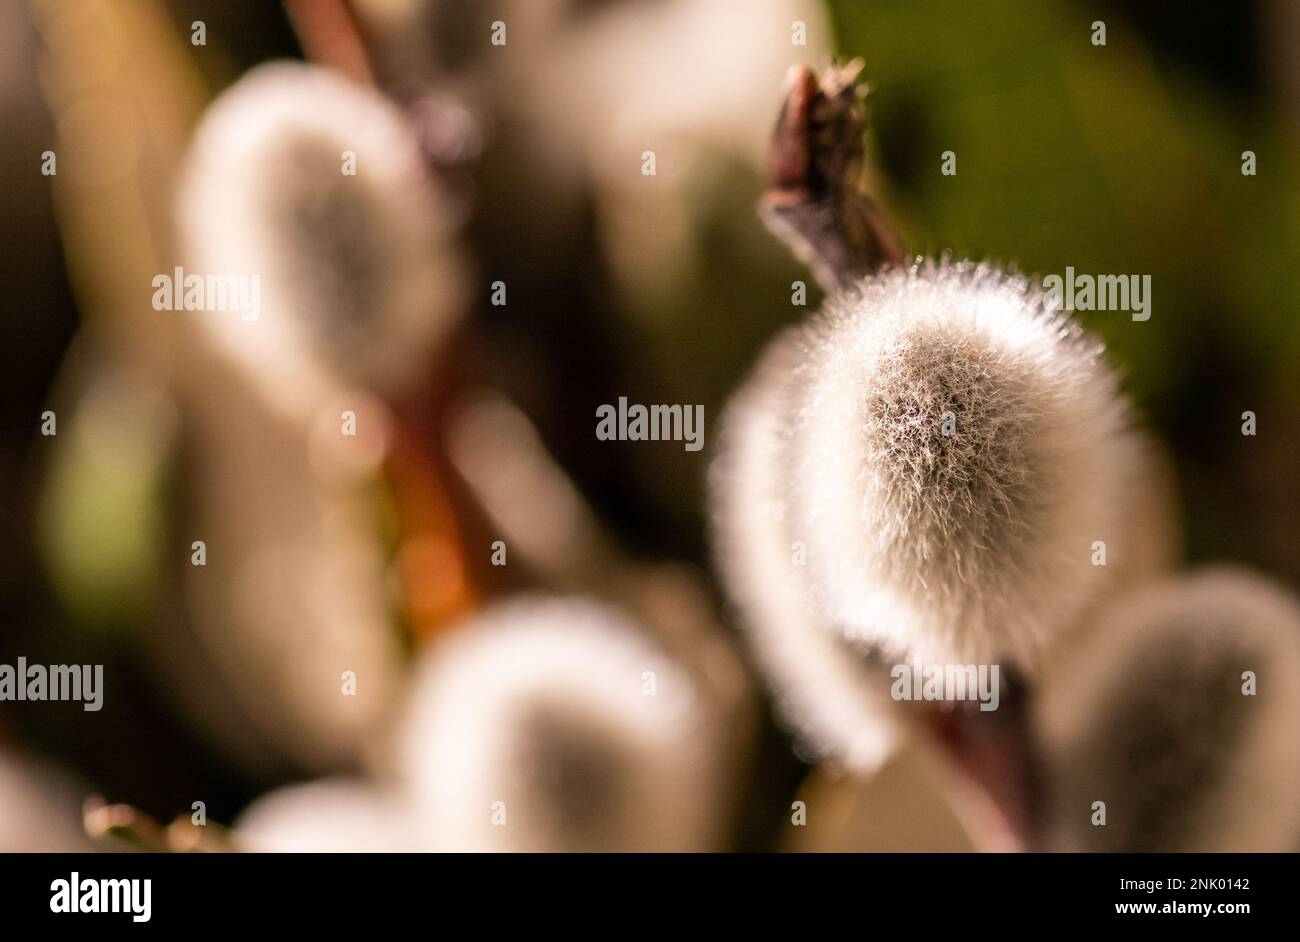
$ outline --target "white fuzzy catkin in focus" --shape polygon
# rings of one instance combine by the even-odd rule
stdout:
[[[400,743],[402,765],[427,847],[462,851],[688,851],[714,848],[717,840],[720,742],[706,703],[688,674],[670,662],[617,611],[585,600],[525,596],[488,610],[433,649],[418,675]],[[653,672],[654,694],[646,694],[647,671]]]
[[[1046,308],[1041,290],[989,264],[927,262],[868,278],[854,291],[832,300],[805,330],[786,415],[791,428],[781,473],[792,489],[789,537],[807,542],[809,589],[828,627],[892,660],[915,656],[934,663],[999,663],[1030,666],[1054,633],[1068,625],[1104,581],[1105,567],[1092,565],[1092,544],[1123,540],[1122,489],[1131,476],[1138,451],[1115,375],[1103,360],[1101,347],[1064,314]]]

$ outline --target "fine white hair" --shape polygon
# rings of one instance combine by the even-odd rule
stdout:
[[[439,849],[462,851],[673,851],[713,849],[717,842],[720,746],[712,717],[690,674],[673,664],[622,613],[597,603],[569,598],[524,597],[490,608],[437,646],[419,672],[400,742],[400,760],[426,845]]]
[[[789,509],[781,455],[790,431],[784,406],[798,354],[798,332],[788,331],[773,341],[748,380],[730,402],[720,424],[720,454],[709,472],[715,553],[719,569],[757,663],[772,690],[777,714],[796,736],[801,751],[811,759],[832,759],[860,773],[873,773],[890,754],[898,737],[898,724],[891,716],[888,675],[845,641],[825,630],[809,601],[796,568],[804,564],[803,551],[789,535]]]
[[[1045,690],[1039,718],[1049,764],[1048,840],[1058,849],[1145,851],[1300,851],[1300,749],[1300,602],[1289,592],[1255,574],[1223,566],[1172,579],[1119,600],[1108,609],[1069,670]],[[1105,802],[1105,827],[1094,824],[1096,802]]]
[[[1056,631],[1068,625],[1103,582],[1104,567],[1093,564],[1095,544],[1123,542],[1122,493],[1140,453],[1114,373],[1104,362],[1101,347],[1027,281],[988,264],[941,261],[886,271],[831,302],[804,330],[786,416],[792,427],[781,467],[791,489],[789,535],[806,543],[808,588],[828,627],[890,659],[911,656],[949,663],[1008,661],[1029,667]]]

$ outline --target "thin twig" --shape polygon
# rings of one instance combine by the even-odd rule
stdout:
[[[1029,689],[1018,676],[1003,674],[998,709],[982,713],[974,703],[962,702],[931,715],[928,726],[946,758],[961,773],[965,787],[956,797],[973,834],[986,850],[1029,851],[1039,847],[1039,822],[1042,785],[1038,752],[1031,728]]]
[[[846,65],[831,67],[819,78],[805,66],[794,66],[789,73],[788,89],[771,143],[768,187],[759,210],[765,222],[813,272],[827,292],[840,291],[870,273],[905,260],[901,240],[879,207],[866,193],[862,183],[866,87],[857,81],[863,64],[856,60]]]
[[[345,0],[283,0],[284,9],[308,59],[314,62],[337,69],[362,84],[375,85],[375,77],[368,50],[353,12]]]

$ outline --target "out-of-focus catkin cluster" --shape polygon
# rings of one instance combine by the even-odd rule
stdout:
[[[437,644],[421,664],[397,738],[391,783],[324,781],[271,794],[250,807],[236,825],[240,846],[250,850],[633,851],[691,851],[723,848],[728,824],[726,766],[731,750],[723,738],[717,704],[692,672],[667,657],[639,624],[607,605],[575,598],[524,596],[489,609]]]
[[[210,103],[195,131],[175,197],[178,261],[190,276],[256,279],[255,311],[201,310],[185,320],[187,368],[176,372],[190,425],[186,503],[189,527],[207,546],[204,564],[185,569],[187,606],[200,649],[217,669],[201,670],[182,698],[246,760],[266,765],[269,758],[246,745],[264,740],[299,764],[320,771],[354,767],[368,743],[389,722],[400,693],[403,653],[391,621],[398,605],[381,524],[388,509],[375,502],[404,408],[426,399],[438,379],[441,353],[463,313],[467,273],[448,199],[435,180],[407,115],[382,93],[328,68],[296,62],[272,62],[253,69]],[[203,708],[215,687],[241,705],[213,723]],[[366,679],[363,697],[337,695],[344,670]],[[444,595],[454,596],[462,582],[452,559]],[[453,546],[450,534],[434,529],[438,548]]]

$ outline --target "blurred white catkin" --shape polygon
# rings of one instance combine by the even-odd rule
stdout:
[[[211,104],[196,132],[177,200],[185,264],[200,274],[257,274],[261,280],[261,317],[243,321],[238,314],[211,312],[194,315],[213,341],[250,371],[280,408],[311,407],[333,383],[358,384],[390,396],[406,390],[460,315],[464,275],[417,141],[397,108],[377,93],[326,69],[298,63],[276,62],[254,68]]]
[[[721,745],[709,705],[687,673],[672,663],[617,611],[592,602],[557,598],[520,598],[489,610],[433,651],[418,676],[399,747],[411,805],[421,823],[421,840],[431,849],[542,851],[678,851],[716,848],[718,841]]]
[[[1224,567],[1204,570],[1148,588],[1112,604],[1068,671],[1045,690],[1039,720],[1049,759],[1049,840],[1055,849],[1107,851],[1297,851],[1300,847],[1300,747],[1300,600],[1267,579],[1242,570]],[[1105,827],[1095,824],[1095,802],[1105,803]],[[1254,673],[1255,693],[1247,696],[1247,671]]]
[[[334,778],[279,789],[259,799],[247,808],[235,822],[236,844],[243,851],[276,853],[335,852],[394,852],[419,850],[412,840],[409,814],[394,795],[368,782]]]

